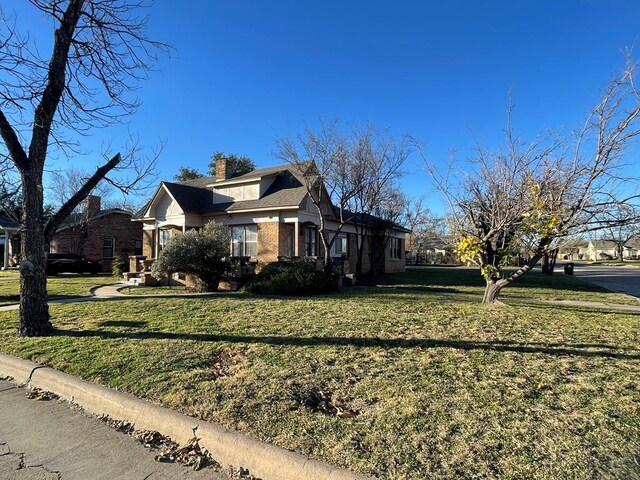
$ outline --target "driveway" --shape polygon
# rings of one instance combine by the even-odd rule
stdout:
[[[581,279],[616,292],[625,293],[640,298],[640,268],[636,267],[598,265],[584,264],[575,264],[574,274]]]

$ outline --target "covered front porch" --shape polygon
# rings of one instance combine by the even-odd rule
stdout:
[[[2,269],[6,271],[9,267],[16,266],[18,262],[16,258],[16,255],[19,250],[19,236],[18,234],[20,227],[19,223],[6,217],[0,217],[0,248],[2,251]]]

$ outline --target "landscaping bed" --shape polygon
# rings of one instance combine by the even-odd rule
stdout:
[[[552,306],[480,306],[477,299],[446,296],[410,290],[350,289],[343,293],[309,298],[263,297],[240,294],[221,294],[214,297],[134,299],[51,306],[52,320],[58,331],[54,337],[25,339],[16,336],[17,312],[0,312],[0,349],[138,396],[328,462],[382,479],[471,478],[551,479],[582,478],[638,478],[640,442],[640,315]]]

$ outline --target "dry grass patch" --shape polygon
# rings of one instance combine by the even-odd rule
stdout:
[[[347,468],[384,479],[461,478],[561,479],[572,478],[634,478],[640,476],[638,464],[640,417],[640,315],[563,308],[523,306],[483,307],[472,301],[418,292],[353,290],[348,293],[308,299],[256,297],[226,293],[208,298],[137,299],[58,305],[51,308],[58,335],[47,338],[22,339],[15,336],[16,312],[0,313],[0,348],[5,352],[46,363],[54,367],[252,435],[259,438]]]

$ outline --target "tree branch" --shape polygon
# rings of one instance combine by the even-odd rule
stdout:
[[[105,164],[98,168],[95,172],[84,184],[53,216],[47,223],[45,229],[45,237],[47,241],[50,241],[53,235],[64,219],[68,217],[73,211],[108,173],[120,163],[121,157],[119,153]]]
[[[17,168],[20,170],[24,169],[28,163],[28,159],[15,131],[9,122],[1,109],[0,110],[0,133],[12,159]]]
[[[29,149],[29,158],[33,160],[37,156],[40,162],[44,162],[48,145],[48,140],[55,113],[65,88],[65,76],[69,53],[74,31],[80,16],[84,0],[71,0],[60,22],[60,26],[55,32],[55,38],[53,54],[48,69],[48,80],[40,102],[35,111],[31,143]]]

